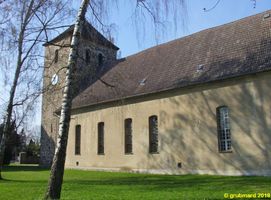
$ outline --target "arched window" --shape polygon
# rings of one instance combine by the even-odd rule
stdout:
[[[75,130],[75,155],[80,155],[81,145],[81,125],[76,125]]]
[[[89,49],[86,49],[85,54],[85,58],[86,64],[89,64],[91,60],[91,53]]]
[[[101,67],[104,63],[104,57],[100,52],[98,55],[98,66]]]
[[[132,152],[132,119],[130,118],[126,119],[125,119],[124,123],[125,133],[125,148],[124,146],[125,150],[125,154],[131,154]]]
[[[104,153],[104,122],[99,122],[98,125],[98,152],[96,152],[100,155],[103,155]]]
[[[224,152],[231,151],[231,137],[229,113],[229,108],[226,106],[221,106],[216,109],[217,117],[217,121],[218,139],[219,152]]]
[[[149,117],[149,153],[158,153],[158,118],[155,114],[154,116]]]
[[[59,49],[55,50],[54,61],[56,64],[58,62],[59,50],[57,50]]]

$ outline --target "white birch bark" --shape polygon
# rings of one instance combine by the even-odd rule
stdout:
[[[82,0],[78,13],[73,33],[67,69],[65,83],[63,96],[62,100],[61,113],[59,125],[58,138],[55,153],[52,164],[51,168],[51,172],[47,190],[45,197],[45,199],[60,199],[62,185],[64,172],[64,168],[66,156],[67,143],[68,137],[70,119],[72,98],[73,80],[73,76],[75,71],[79,44],[83,23],[89,2],[89,0]]]
[[[34,4],[34,0],[31,0],[27,11],[25,15],[25,17],[22,21],[22,25],[20,31],[18,41],[18,53],[15,74],[10,92],[10,94],[7,108],[5,116],[4,127],[2,136],[0,144],[0,179],[2,179],[2,170],[4,155],[5,150],[6,142],[8,139],[10,132],[10,123],[12,115],[13,108],[13,104],[16,90],[23,63],[22,64],[23,46],[24,35],[25,33],[27,24],[31,15],[33,6]]]

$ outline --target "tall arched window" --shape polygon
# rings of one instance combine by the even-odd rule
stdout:
[[[76,125],[75,130],[75,155],[80,155],[81,145],[81,125]]]
[[[125,126],[124,124],[125,128],[124,126],[125,130],[125,148],[124,146],[125,150],[125,154],[131,154],[132,152],[132,119],[130,118],[127,119],[126,118],[124,122]]]
[[[226,106],[221,106],[216,109],[217,117],[217,123],[218,137],[218,141],[219,151],[222,152],[226,152],[231,151],[231,136],[230,125],[229,112],[229,108]]]
[[[98,125],[98,147],[97,152],[99,155],[103,155],[104,153],[104,122],[99,122]]]
[[[154,116],[149,117],[149,153],[158,153],[158,118],[155,114]]]

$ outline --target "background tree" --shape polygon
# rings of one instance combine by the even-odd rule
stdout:
[[[26,134],[24,130],[24,129],[23,127],[19,134],[20,135],[20,139],[21,151],[23,151],[26,147]]]
[[[10,164],[10,162],[11,160],[16,158],[17,153],[22,150],[22,148],[20,136],[17,132],[16,121],[14,120],[12,120],[10,128],[10,136],[8,139],[6,143],[6,148],[5,148],[3,164]],[[2,134],[3,130],[4,124],[1,124],[0,127],[0,135]]]
[[[2,137],[4,125],[2,122],[0,125],[0,142]]]
[[[4,116],[4,124],[3,131],[0,143],[0,179],[2,179],[1,170],[6,142],[10,134],[11,122],[12,117],[15,106],[22,106],[22,116],[25,117],[27,111],[31,110],[31,106],[41,92],[40,88],[40,69],[42,69],[42,65],[40,62],[40,51],[41,45],[48,37],[48,31],[57,28],[56,25],[63,21],[65,16],[63,13],[66,7],[64,1],[56,0],[7,0],[0,3],[0,19],[1,49],[0,63],[4,63],[9,73],[5,74],[13,74],[11,71],[14,69],[14,77],[8,77],[7,80],[11,79],[9,94]],[[19,86],[24,89],[18,90]],[[16,92],[20,92],[16,97]]]
[[[30,139],[30,140],[28,144],[27,146],[26,144],[25,151],[28,157],[29,156],[39,156],[40,152],[40,145],[39,143],[34,141],[35,140]]]

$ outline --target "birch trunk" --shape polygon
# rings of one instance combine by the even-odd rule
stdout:
[[[22,64],[23,48],[23,42],[27,24],[29,19],[31,15],[32,9],[34,4],[34,0],[32,0],[30,3],[26,13],[24,19],[22,19],[22,23],[19,35],[18,42],[18,53],[16,67],[15,75],[13,81],[12,87],[11,87],[9,99],[7,108],[5,116],[4,127],[2,136],[0,144],[0,179],[2,179],[2,170],[4,155],[6,143],[10,134],[10,123],[12,115],[13,108],[13,104],[16,90],[18,84],[18,80],[20,76],[21,70],[23,63]]]
[[[87,7],[89,3],[89,0],[82,0],[81,5],[79,9],[75,25],[72,38],[70,54],[69,55],[68,65],[65,82],[64,91],[62,100],[61,113],[59,125],[58,138],[55,153],[52,164],[50,178],[48,184],[47,193],[46,191],[45,199],[60,199],[62,185],[64,173],[64,169],[66,154],[69,127],[71,110],[73,83],[73,76],[75,71],[77,58],[78,56],[77,54],[79,45],[79,41],[81,34],[83,22],[85,19],[85,14],[87,10]]]

